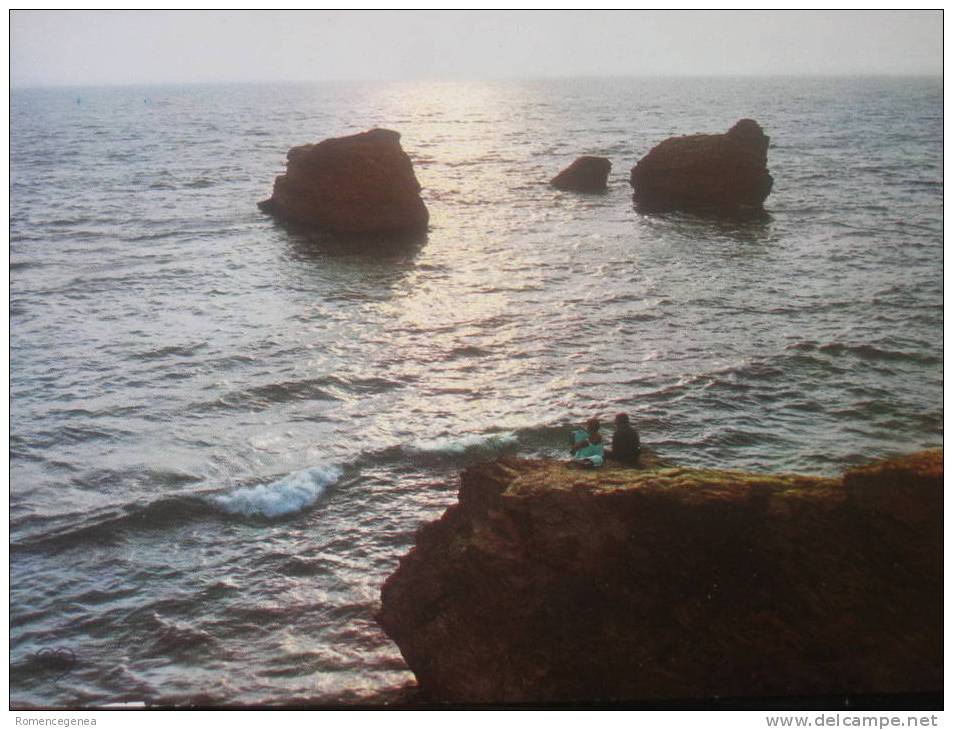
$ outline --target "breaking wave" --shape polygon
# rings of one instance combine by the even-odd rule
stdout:
[[[518,438],[516,434],[511,432],[503,432],[494,434],[476,434],[459,437],[443,437],[430,440],[420,440],[409,445],[404,449],[411,454],[456,456],[475,451],[496,451],[518,444]]]
[[[286,476],[276,481],[249,487],[242,487],[228,493],[216,495],[209,498],[210,502],[228,513],[252,517],[275,518],[295,513],[313,505],[325,492],[327,488],[341,477],[342,472],[339,467],[312,467]]]

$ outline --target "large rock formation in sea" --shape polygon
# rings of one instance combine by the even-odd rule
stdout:
[[[569,166],[552,179],[550,184],[560,190],[583,192],[601,192],[606,190],[608,176],[611,169],[611,161],[604,157],[588,156],[583,156],[578,158]]]
[[[401,147],[399,132],[383,129],[373,129],[368,132],[295,147],[288,152],[287,173],[276,178],[271,198],[258,204],[261,209],[283,219],[340,233],[361,233],[424,230],[430,215],[420,195],[421,187],[415,176],[411,160]]]
[[[701,134],[669,138],[656,146],[632,168],[630,179],[636,204],[642,210],[656,212],[674,209],[734,213],[760,210],[772,188],[773,180],[766,167],[769,140],[758,123],[750,119],[741,119],[725,134]]]
[[[458,504],[418,532],[416,546],[384,584],[379,621],[415,673],[424,698],[437,701],[492,703],[668,700],[938,692],[942,689],[943,590],[942,559],[942,452],[925,452],[848,471],[841,479],[680,468],[577,470],[559,463],[508,458],[464,470]]]

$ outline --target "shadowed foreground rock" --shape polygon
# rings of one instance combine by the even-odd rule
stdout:
[[[550,184],[560,190],[583,192],[601,192],[607,190],[607,181],[611,166],[611,162],[605,157],[583,156],[578,158],[569,166],[552,179]]]
[[[659,212],[674,209],[731,213],[760,210],[772,188],[773,180],[766,168],[769,139],[755,120],[742,119],[725,134],[702,134],[670,138],[657,145],[632,168],[630,179],[635,202],[640,209]]]
[[[276,177],[272,198],[259,203],[260,209],[283,219],[340,233],[359,233],[425,230],[430,216],[420,196],[421,187],[416,179],[410,159],[401,146],[399,133],[384,129],[374,129],[364,133],[295,147],[288,152],[287,174]]]
[[[508,458],[464,470],[458,504],[418,532],[416,546],[384,584],[379,622],[400,648],[426,697],[439,701],[494,703],[801,696],[880,693],[939,692],[942,686],[942,452],[924,452],[850,471],[841,479],[686,469],[578,471],[557,463]]]

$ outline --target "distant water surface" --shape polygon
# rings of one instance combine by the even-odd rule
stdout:
[[[388,702],[413,680],[397,650],[373,622],[381,583],[412,544],[415,529],[454,502],[459,468],[500,453],[562,455],[568,426],[591,416],[630,412],[646,443],[678,463],[737,469],[833,474],[864,460],[942,444],[942,82],[938,79],[657,79],[490,83],[147,87],[13,91],[11,98],[11,698],[18,704]],[[381,253],[286,229],[257,211],[291,146],[375,127],[396,128],[415,165],[432,218],[428,234]],[[756,118],[772,138],[768,164],[775,181],[765,222],[722,222],[681,215],[642,217],[632,207],[628,170],[654,145],[672,134],[725,131],[742,116]],[[546,181],[582,153],[609,156],[614,164],[608,195],[555,192]]]

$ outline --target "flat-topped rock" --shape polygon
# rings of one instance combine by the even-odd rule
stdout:
[[[942,559],[942,452],[925,452],[849,471],[843,478],[755,474],[731,471],[681,468],[579,470],[557,462],[509,458],[468,468],[462,473],[459,503],[417,533],[416,545],[382,587],[379,621],[415,673],[424,698],[436,701],[501,703],[775,697],[937,692],[942,690],[943,584]]]
[[[271,198],[258,204],[261,209],[282,219],[339,233],[363,233],[425,230],[430,215],[420,195],[421,187],[415,176],[411,160],[401,147],[399,133],[384,129],[373,129],[363,133],[295,147],[288,152],[287,173],[276,178]]]

